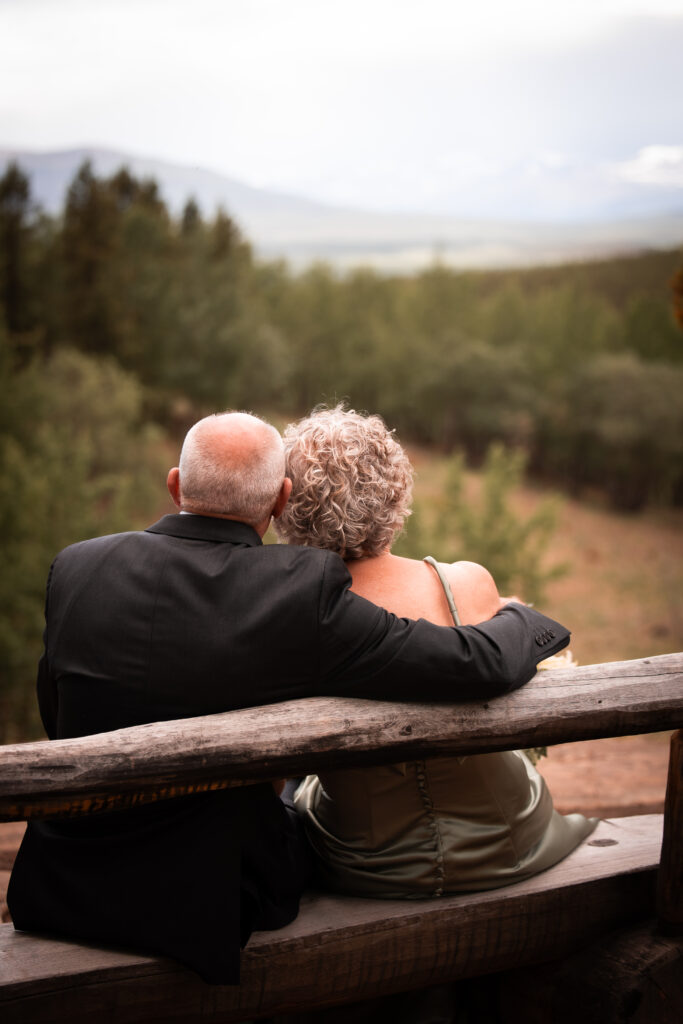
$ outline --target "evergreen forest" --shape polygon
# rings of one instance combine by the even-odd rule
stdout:
[[[227,211],[206,218],[191,198],[178,218],[171,215],[153,180],[137,180],[124,168],[110,178],[98,178],[85,163],[71,182],[61,216],[50,216],[36,206],[22,168],[10,164],[0,182],[0,469],[3,490],[0,589],[0,742],[37,735],[33,689],[42,625],[45,578],[53,555],[64,545],[92,535],[144,525],[159,512],[164,478],[185,429],[204,413],[230,408],[249,409],[280,421],[303,414],[317,404],[344,400],[353,408],[380,413],[403,440],[455,455],[461,466],[500,468],[505,451],[534,478],[574,495],[598,493],[619,511],[683,503],[683,266],[682,251],[653,251],[596,262],[523,270],[462,272],[437,263],[412,276],[387,276],[364,268],[340,275],[322,263],[297,274],[285,263],[259,260]]]

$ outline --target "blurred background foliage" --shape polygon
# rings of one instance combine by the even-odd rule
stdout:
[[[532,604],[542,602],[547,584],[565,574],[569,568],[560,562],[549,563],[546,557],[556,525],[558,505],[556,499],[543,499],[530,514],[521,515],[514,506],[511,497],[522,481],[526,463],[525,452],[507,449],[495,441],[488,450],[480,476],[478,496],[467,487],[465,459],[461,451],[449,458],[438,501],[416,498],[413,504],[413,513],[393,549],[394,553],[420,559],[435,549],[441,562],[466,560],[481,563],[492,573],[501,594],[508,596],[523,596],[523,600]]]
[[[543,562],[556,514],[548,504],[526,517],[514,513],[507,499],[524,472],[573,496],[599,492],[620,511],[683,504],[683,268],[680,251],[652,252],[599,262],[516,271],[459,272],[438,264],[412,276],[385,276],[364,268],[340,276],[322,264],[295,275],[285,263],[259,261],[227,212],[206,219],[191,199],[178,219],[170,215],[153,180],[137,180],[124,168],[110,178],[97,178],[85,163],[70,186],[61,217],[49,217],[33,204],[27,177],[13,164],[0,180],[0,469],[3,490],[0,583],[0,742],[36,733],[32,688],[40,642],[44,585],[51,558],[61,547],[90,535],[143,525],[163,509],[163,477],[185,429],[200,416],[222,408],[248,408],[281,420],[301,415],[317,403],[345,399],[354,408],[378,412],[410,443],[453,455],[447,483],[429,502],[419,501],[401,550],[482,561],[501,586],[536,602],[559,569]],[[479,503],[464,500],[464,467],[484,469]]]

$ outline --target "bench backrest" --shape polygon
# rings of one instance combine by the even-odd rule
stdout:
[[[0,747],[0,820],[63,816],[119,808],[193,792],[366,763],[388,763],[432,756],[455,755],[540,746],[585,739],[669,730],[683,726],[683,653],[630,661],[541,671],[522,689],[498,698],[479,702],[444,704],[395,703],[343,698],[314,698],[196,718],[149,724],[93,736],[48,742],[44,741]]]

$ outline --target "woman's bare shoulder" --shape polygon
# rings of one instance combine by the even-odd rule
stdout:
[[[490,618],[497,613],[500,607],[500,598],[496,584],[490,572],[481,564],[469,561],[460,561],[452,563],[442,563],[443,571],[451,586],[463,623],[475,623]]]
[[[456,575],[494,587],[496,586],[495,582],[491,573],[482,565],[475,562],[465,560],[462,560],[451,563],[442,563],[447,572],[451,572]]]

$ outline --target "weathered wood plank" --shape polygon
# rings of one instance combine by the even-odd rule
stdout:
[[[672,737],[665,805],[665,819],[660,870],[658,884],[658,916],[661,927],[669,933],[683,934],[683,732],[679,729]]]
[[[299,918],[281,931],[254,934],[243,956],[242,984],[238,987],[207,987],[192,974],[169,961],[66,943],[13,932],[9,926],[0,926],[0,1014],[4,1024],[54,1024],[66,1020],[78,1024],[97,1018],[99,1024],[137,1024],[152,1020],[211,1024],[257,1018],[296,1008],[306,1010],[434,984],[562,956],[581,947],[591,937],[653,913],[655,880],[661,837],[661,815],[602,822],[591,839],[558,865],[527,881],[495,891],[430,900],[384,901],[322,895],[305,897]]]
[[[342,698],[314,698],[173,722],[156,723],[78,739],[0,747],[0,821],[107,809],[199,791],[352,764],[390,762],[418,757],[472,753],[672,729],[683,725],[683,653],[639,660],[540,672],[523,689],[490,701],[434,705],[380,702]]]
[[[683,1019],[683,938],[663,936],[652,920],[603,937],[570,957],[544,964],[542,969],[525,968],[508,971],[494,979],[496,1019],[501,1024],[549,1024],[626,1024],[679,1024]]]

